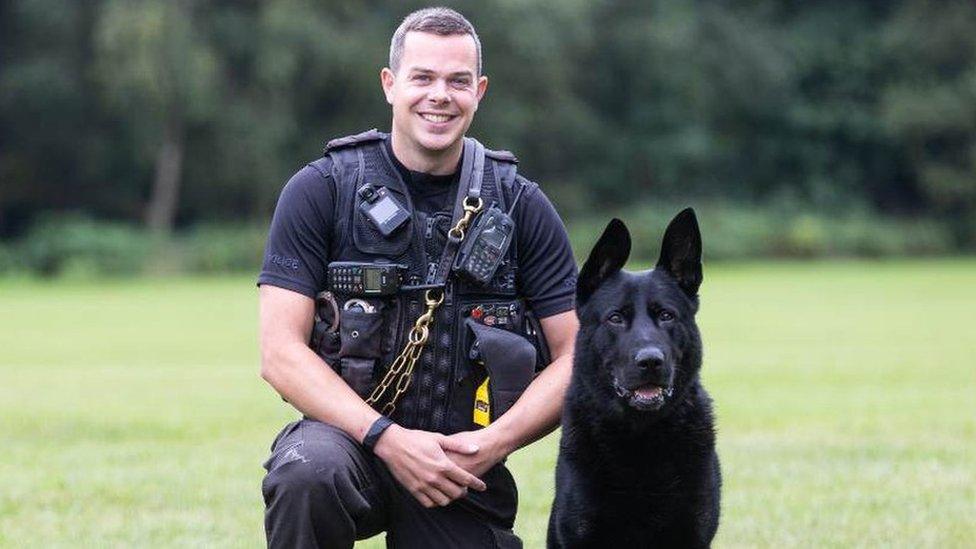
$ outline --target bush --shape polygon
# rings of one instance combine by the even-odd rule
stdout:
[[[260,270],[267,231],[266,225],[200,225],[164,241],[153,239],[145,230],[129,225],[99,221],[79,216],[45,217],[39,220],[19,242],[0,243],[0,276],[24,273],[42,276],[94,277],[145,274],[245,272],[255,274]],[[777,208],[704,203],[695,205],[703,235],[706,260],[765,258],[882,257],[929,255],[958,253],[948,226],[935,220],[885,218],[861,212],[832,215],[804,212],[787,207]],[[569,218],[565,221],[578,259],[583,260],[611,216],[625,220],[633,235],[632,260],[652,263],[657,258],[660,241],[667,223],[684,205],[639,205],[615,212]]]
[[[257,273],[261,268],[263,251],[267,234],[267,227],[254,225],[228,226],[206,225],[195,228],[178,239],[178,246],[181,250],[184,258],[184,269],[191,272],[204,273],[233,272],[248,272]]]
[[[841,214],[795,213],[791,210],[722,204],[701,204],[695,206],[704,239],[704,256],[709,259],[860,257],[883,257],[947,254],[956,252],[950,232],[944,225],[932,220],[894,219],[857,211]],[[637,206],[616,212],[569,220],[570,236],[579,259],[583,260],[610,217],[619,217],[627,223],[633,238],[632,259],[647,262],[656,260],[661,238],[668,221],[686,205],[658,205]]]
[[[168,239],[155,238],[143,229],[129,225],[100,221],[77,215],[58,216],[47,215],[40,218],[18,242],[0,243],[0,275],[7,276],[21,272],[43,277],[76,277],[125,276],[141,274],[256,272],[260,269],[262,253],[267,232],[266,226],[250,225],[227,226],[202,225]]]
[[[16,255],[17,255],[12,246],[0,242],[0,276],[5,276],[15,274],[18,270],[16,262]]]
[[[53,216],[47,215],[40,218],[30,229],[18,247],[20,256],[26,264],[27,269],[37,275],[48,277],[54,276],[131,275],[141,272],[152,247],[151,241],[146,234],[128,225],[93,220],[82,216]]]

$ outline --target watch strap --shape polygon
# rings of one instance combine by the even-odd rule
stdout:
[[[372,452],[380,437],[386,429],[394,423],[394,421],[388,417],[382,415],[375,420],[368,430],[362,441],[363,447]]]

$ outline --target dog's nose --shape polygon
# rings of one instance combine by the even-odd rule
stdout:
[[[635,356],[635,362],[639,368],[646,369],[651,369],[664,363],[664,354],[659,348],[646,348],[638,351]]]

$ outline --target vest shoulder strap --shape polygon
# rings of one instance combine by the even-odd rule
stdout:
[[[518,164],[518,160],[516,156],[511,152],[507,150],[492,150],[485,148],[485,156],[494,160],[511,163],[512,164]]]
[[[325,154],[344,148],[368,142],[381,140],[385,138],[385,134],[374,128],[364,132],[357,134],[330,140],[326,145],[324,149]]]

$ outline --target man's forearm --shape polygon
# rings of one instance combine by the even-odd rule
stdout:
[[[337,426],[359,442],[372,424],[380,414],[366,404],[321,358],[305,345],[292,343],[283,345],[263,362],[262,377],[283,397],[306,416]]]

